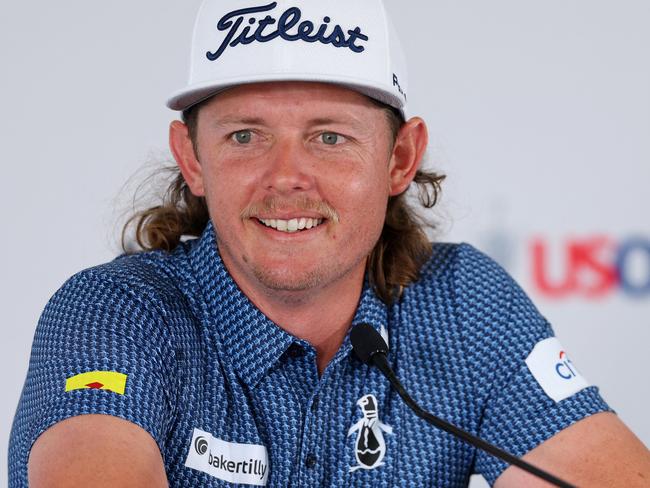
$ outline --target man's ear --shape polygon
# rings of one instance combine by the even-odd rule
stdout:
[[[404,124],[399,132],[394,145],[389,166],[390,187],[389,185],[390,196],[395,196],[404,192],[412,181],[419,167],[426,150],[428,143],[428,131],[424,120],[418,117],[414,117]]]
[[[170,123],[169,136],[169,143],[171,151],[181,172],[193,195],[200,197],[205,196],[205,192],[203,180],[202,168],[194,149],[189,133],[188,126],[177,120]]]

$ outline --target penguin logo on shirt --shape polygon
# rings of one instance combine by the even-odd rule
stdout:
[[[362,411],[363,417],[348,430],[348,437],[357,431],[357,437],[355,445],[355,455],[358,465],[350,467],[350,472],[354,472],[359,469],[373,469],[382,466],[386,451],[386,446],[383,433],[392,434],[393,430],[390,426],[383,423],[379,420],[379,415],[376,396],[369,394],[359,399],[357,403]]]

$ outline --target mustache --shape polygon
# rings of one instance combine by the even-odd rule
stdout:
[[[286,199],[275,196],[269,196],[258,202],[252,203],[242,210],[240,217],[243,221],[265,213],[271,213],[275,211],[291,209],[292,210],[301,210],[310,212],[314,212],[335,223],[339,223],[340,218],[338,213],[331,204],[324,200],[314,200],[307,197],[303,197],[291,199]]]

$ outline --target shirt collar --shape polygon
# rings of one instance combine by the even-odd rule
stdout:
[[[352,327],[364,323],[368,324],[381,333],[383,328],[388,327],[388,308],[376,294],[366,278],[364,283],[358,307],[352,321]],[[352,349],[349,331],[340,349],[331,362],[337,362],[350,355]]]
[[[239,288],[227,270],[219,254],[213,225],[209,223],[204,232],[190,253],[190,260],[203,297],[203,313],[209,332],[213,334],[220,345],[221,352],[228,358],[228,362],[237,375],[249,386],[254,387],[291,344],[299,340],[284,331],[262,313]]]
[[[306,347],[307,343],[286,332],[264,315],[239,288],[226,268],[219,254],[213,224],[209,223],[202,235],[194,244],[188,256],[202,295],[202,312],[208,326],[218,342],[231,367],[245,383],[254,388],[259,381],[279,359],[292,343],[298,343]],[[359,304],[351,324],[367,323],[379,330],[387,324],[388,310],[366,281],[363,288]],[[335,356],[334,362],[351,353],[351,347],[348,333],[341,348]]]

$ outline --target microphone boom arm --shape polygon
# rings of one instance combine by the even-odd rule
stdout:
[[[475,446],[508,463],[516,466],[548,482],[562,488],[575,488],[575,486],[570,484],[523,460],[469,433],[422,409],[410,396],[401,384],[399,380],[389,365],[386,355],[383,351],[377,351],[370,355],[369,361],[377,367],[384,375],[395,389],[399,395],[414,412],[419,417],[439,428],[463,440],[471,445]]]

